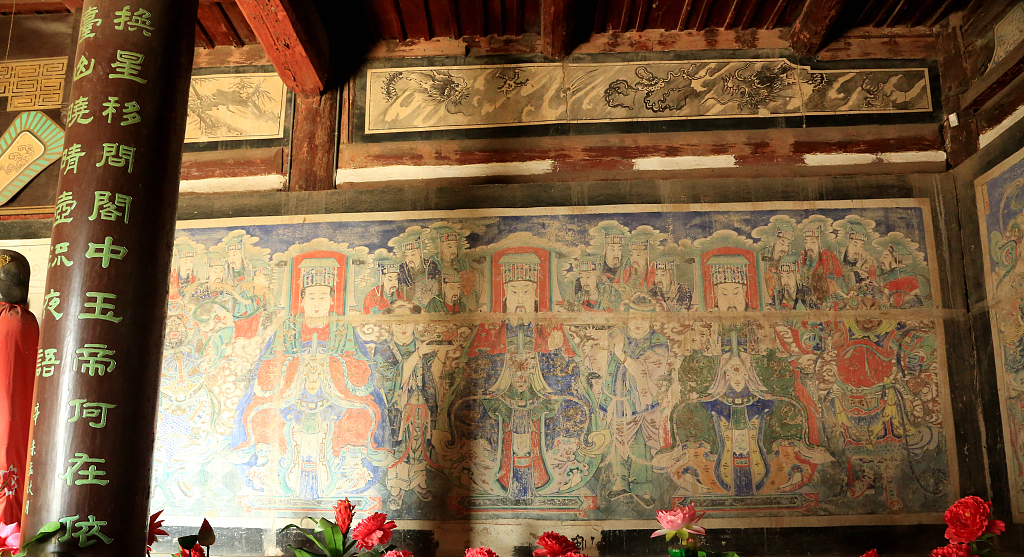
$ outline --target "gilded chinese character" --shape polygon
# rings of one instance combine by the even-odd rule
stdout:
[[[76,207],[77,202],[73,200],[71,192],[65,191],[58,195],[55,206],[54,225],[62,223],[68,223],[72,221],[74,217],[70,217],[70,212]]]
[[[94,37],[95,35],[93,28],[101,25],[102,19],[96,17],[99,11],[98,7],[92,6],[84,9],[80,25],[80,30],[79,43],[81,43],[84,39]]]
[[[135,148],[127,145],[120,145],[116,143],[103,143],[103,152],[101,161],[95,165],[98,167],[108,164],[111,166],[122,167],[127,164],[129,173],[132,173]]]
[[[101,319],[115,323],[119,323],[123,318],[114,316],[113,312],[115,305],[105,302],[107,298],[116,299],[116,295],[107,293],[90,291],[86,293],[86,297],[92,297],[96,298],[96,302],[87,302],[83,304],[85,307],[94,309],[92,313],[80,313],[77,319]],[[104,310],[111,310],[104,313]]]
[[[68,459],[69,465],[65,473],[59,475],[58,477],[65,480],[68,486],[72,485],[72,481],[77,485],[107,485],[109,480],[101,479],[97,479],[97,476],[104,476],[107,472],[97,469],[96,464],[104,464],[106,459],[95,458],[91,458],[85,453],[76,453],[73,458]],[[83,479],[77,479],[73,477],[77,474],[86,477]],[[86,470],[82,467],[86,465],[90,465]]]
[[[128,250],[124,247],[112,244],[112,237],[107,236],[103,244],[94,243],[90,242],[85,258],[101,258],[101,265],[103,269],[107,268],[111,259],[122,260]]]
[[[126,5],[125,7],[115,13],[118,17],[114,19],[114,26],[116,30],[123,30],[126,24],[129,31],[133,32],[142,28],[143,35],[149,37],[153,28],[150,21],[151,13],[141,8],[132,15],[130,5]]]
[[[52,246],[53,256],[49,265],[49,267],[60,266],[60,265],[69,266],[73,265],[73,261],[70,260],[63,254],[67,252],[70,242],[62,242]]]
[[[51,288],[50,292],[44,296],[45,309],[49,311],[53,316],[55,320],[59,320],[64,314],[55,310],[60,303],[60,292],[56,291]]]
[[[36,372],[36,376],[48,377],[53,376],[54,368],[62,362],[56,358],[57,349],[53,348],[48,348],[44,349],[40,348],[38,352]]]
[[[60,168],[65,175],[69,170],[76,174],[78,161],[85,153],[85,151],[81,150],[81,144],[76,143],[63,150]]]
[[[118,50],[116,56],[118,61],[111,64],[112,68],[117,71],[109,74],[108,78],[128,79],[141,83],[145,83],[148,81],[136,75],[142,70],[142,64],[145,58],[143,54],[129,51]]]
[[[102,376],[106,373],[112,372],[116,366],[116,362],[111,357],[116,352],[113,350],[109,350],[105,344],[85,344],[85,346],[76,350],[76,367],[83,373],[87,373],[91,376]]]
[[[67,121],[67,127],[69,128],[76,123],[87,124],[93,120],[93,117],[88,115],[90,111],[88,107],[88,97],[81,97],[81,96],[69,105],[69,113]]]
[[[123,223],[128,224],[131,196],[117,193],[113,195],[108,191],[96,191],[94,194],[94,209],[89,219],[91,221],[96,220],[97,216],[100,220],[115,221],[123,216]]]

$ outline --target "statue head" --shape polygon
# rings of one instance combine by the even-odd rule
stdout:
[[[27,259],[20,253],[10,250],[0,249],[0,301],[12,304],[26,304],[28,295],[30,276],[30,267]]]

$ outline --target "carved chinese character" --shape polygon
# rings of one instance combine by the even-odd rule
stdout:
[[[117,193],[113,195],[108,191],[96,191],[94,194],[94,208],[89,220],[96,220],[97,216],[100,220],[115,221],[123,216],[123,223],[128,224],[131,196]]]
[[[124,318],[120,317],[115,317],[113,313],[115,306],[106,302],[106,298],[116,299],[116,295],[107,293],[90,291],[86,293],[87,297],[92,297],[96,298],[96,302],[87,302],[83,304],[85,307],[94,309],[92,313],[80,313],[77,319],[100,319],[118,323]],[[112,310],[104,313],[104,310]]]
[[[70,260],[63,254],[67,252],[70,242],[62,242],[52,246],[53,256],[49,265],[49,267],[60,266],[60,265],[67,266],[73,265],[73,261]]]
[[[91,458],[85,453],[76,453],[74,457],[68,459],[69,465],[65,473],[59,475],[58,477],[65,480],[68,486],[72,485],[72,481],[76,485],[99,485],[103,486],[108,484],[110,480],[98,479],[97,476],[104,476],[107,472],[97,469],[96,464],[104,464],[106,459],[95,458]],[[77,474],[84,477],[84,479],[77,479],[73,477]],[[82,467],[86,465],[90,465],[85,469]]]
[[[88,115],[90,111],[88,107],[88,97],[81,97],[81,96],[70,104],[67,122],[67,127],[69,128],[76,123],[84,125],[90,123],[93,119],[93,117]]]
[[[140,83],[145,83],[148,81],[136,75],[142,70],[142,64],[145,58],[143,54],[129,51],[118,50],[116,56],[118,60],[110,65],[116,71],[109,74],[108,78],[128,79]]]
[[[101,161],[96,164],[97,168],[106,164],[117,167],[124,167],[127,163],[128,173],[132,173],[135,148],[127,145],[120,145],[116,143],[103,143],[103,152]]]
[[[101,25],[102,19],[98,18],[97,15],[99,10],[98,7],[92,6],[84,9],[82,16],[80,27],[79,43],[81,43],[84,39],[96,36],[92,29]]]
[[[76,174],[78,161],[85,153],[85,151],[81,150],[81,144],[76,143],[63,150],[60,168],[65,175],[69,170]]]
[[[120,107],[120,103],[116,101],[118,101],[119,97],[113,96],[108,96],[108,101],[101,104],[105,107],[101,114],[102,116],[106,116],[108,123],[112,123],[113,115],[117,113],[117,108]]]
[[[140,122],[142,116],[138,113],[141,107],[136,101],[131,101],[126,103],[123,112],[123,121],[121,122],[121,126],[125,126]]]
[[[86,521],[74,522],[80,519],[78,515],[58,519],[64,526],[65,533],[57,539],[60,542],[67,542],[72,536],[78,538],[78,547],[86,547],[92,545],[98,541],[102,541],[109,545],[113,540],[100,532],[99,527],[108,525],[106,521],[97,521],[94,515],[89,515]],[[73,534],[71,532],[73,526],[81,529]],[[93,537],[99,538],[97,540],[89,539]]]
[[[70,406],[74,407],[74,415],[66,421],[69,423],[74,423],[82,419],[100,418],[98,421],[90,421],[89,426],[95,428],[103,428],[106,424],[108,410],[116,407],[116,405],[107,403],[95,402],[89,402],[85,399],[75,399],[69,402]]]
[[[85,258],[101,258],[101,265],[103,269],[107,268],[111,259],[122,260],[128,250],[124,247],[112,244],[112,237],[107,236],[103,244],[94,243],[90,242]]]
[[[45,309],[49,311],[53,316],[55,320],[59,320],[64,314],[55,310],[60,303],[60,292],[56,291],[51,288],[50,292],[44,296]]]
[[[58,195],[55,206],[54,219],[54,226],[58,224],[71,222],[74,218],[69,216],[71,212],[76,206],[77,202],[73,200],[71,192],[65,191]]]
[[[88,59],[83,55],[75,65],[74,72],[73,81],[77,81],[81,78],[91,74],[94,68],[95,59]]]
[[[85,344],[85,346],[76,350],[76,368],[83,373],[87,373],[91,376],[102,376],[106,373],[112,372],[116,366],[116,362],[110,357],[115,354],[115,350],[109,350],[106,344]]]
[[[122,30],[127,26],[128,30],[133,32],[141,28],[144,36],[149,37],[153,28],[150,21],[151,13],[141,8],[132,15],[130,5],[128,5],[114,13],[118,16],[114,20],[116,30]]]
[[[36,371],[36,376],[48,377],[52,376],[54,371],[55,366],[59,365],[62,362],[56,358],[57,349],[53,348],[40,348],[38,351]]]

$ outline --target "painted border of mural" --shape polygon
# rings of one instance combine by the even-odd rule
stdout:
[[[539,63],[373,68],[366,72],[364,134],[375,134],[577,123],[595,123],[868,114],[925,113],[933,111],[930,71],[925,67],[834,69],[813,69],[782,58],[761,59],[656,60],[631,62]],[[386,122],[393,119],[407,122],[390,127]]]
[[[889,208],[908,207],[921,209],[923,221],[933,301],[941,300],[934,234],[929,200],[925,199],[883,199],[878,200],[790,202],[783,207],[778,203],[738,203],[671,205],[619,205],[592,207],[549,207],[518,209],[482,209],[455,211],[434,211],[367,213],[213,219],[178,222],[178,231],[201,228],[225,228],[262,225],[381,221],[399,222],[417,219],[449,219],[540,215],[661,213],[674,212],[700,212],[838,209],[854,212],[859,208]],[[831,526],[861,524],[894,524],[937,523],[942,521],[941,513],[887,514],[832,516],[809,516],[721,518],[709,519],[711,525],[730,527],[808,526]],[[936,357],[940,364],[939,382],[942,422],[948,426],[944,430],[949,476],[948,491],[950,500],[959,493],[958,463],[950,400],[942,319],[945,313],[940,307],[891,310],[901,316],[914,316],[935,321]],[[571,521],[573,528],[606,527],[613,522],[616,528],[650,528],[649,520],[616,520],[594,521]],[[402,527],[434,529],[440,523],[432,520],[403,520]],[[508,524],[509,518],[496,519],[471,515],[467,520],[475,524]],[[752,311],[745,315],[752,320],[783,317],[778,312]],[[785,313],[785,318],[790,319],[821,312],[792,310]],[[692,312],[685,320],[709,319],[709,311]],[[346,321],[365,321],[371,316],[345,316]],[[186,521],[186,517],[170,517],[171,522]],[[550,527],[552,522],[536,522]],[[463,522],[457,519],[444,522]],[[240,518],[238,525],[246,524]]]
[[[1011,397],[1019,401],[1022,393],[1019,385],[1013,386],[1011,376],[1024,374],[1024,366],[1008,366],[1006,350],[1003,349],[1006,335],[1000,328],[1004,316],[1001,310],[1009,307],[1018,308],[1024,295],[1020,290],[1000,293],[999,286],[1003,279],[1010,278],[1019,263],[1021,254],[1020,222],[1021,212],[1003,227],[1002,213],[1008,189],[1016,189],[1018,197],[1024,185],[1024,149],[1021,149],[988,172],[975,180],[975,187],[983,253],[987,302],[990,319],[1007,469],[1014,522],[1024,522],[1024,429],[1024,423],[1019,410],[1014,412]],[[999,230],[991,230],[989,221],[993,201],[998,203]],[[993,188],[1005,189],[1001,200],[993,200],[989,191]],[[993,269],[993,256],[999,256],[1002,264],[1000,269]],[[1019,200],[1010,205],[1015,211],[1021,209]],[[993,253],[995,247],[999,253]]]

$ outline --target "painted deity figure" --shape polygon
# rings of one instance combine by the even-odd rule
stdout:
[[[846,293],[854,290],[858,284],[869,280],[874,280],[877,272],[875,259],[865,250],[865,244],[868,239],[868,231],[865,225],[859,222],[853,222],[849,227],[849,231],[846,236],[847,244],[840,250],[839,257],[843,270],[844,282]]]
[[[481,396],[487,415],[498,421],[498,468],[495,482],[507,497],[518,500],[531,500],[553,480],[544,447],[555,440],[548,437],[553,431],[549,424],[559,407],[559,389],[549,384],[547,377],[575,377],[579,373],[569,341],[560,326],[546,326],[534,321],[539,304],[538,280],[541,272],[539,258],[535,253],[507,253],[499,259],[502,278],[502,307],[506,317],[497,324],[481,324],[477,329],[467,352],[467,366],[471,372],[496,378]]]
[[[380,283],[364,296],[363,313],[368,314],[378,314],[384,312],[394,303],[399,300],[403,300],[405,295],[399,284],[400,268],[399,263],[389,258],[380,258],[375,262],[380,276]]]
[[[177,257],[177,265],[172,268],[169,281],[169,299],[173,301],[181,299],[183,291],[190,286],[198,281],[198,277],[195,267],[195,261],[197,254],[196,246],[190,241],[186,239],[181,239],[175,243],[175,254]]]
[[[611,283],[618,283],[620,280],[620,275],[623,269],[623,257],[622,252],[624,235],[616,230],[605,232],[603,254],[604,254],[601,274],[605,280]]]
[[[421,239],[417,236],[402,243],[402,255],[403,259],[399,267],[399,285],[403,292],[403,299],[411,302],[422,307],[429,303],[430,299],[436,295],[437,285],[428,275],[427,266],[423,256]]]
[[[434,495],[427,485],[427,467],[436,467],[432,437],[438,414],[438,383],[447,346],[424,341],[417,337],[415,322],[393,322],[389,340],[378,348],[375,358],[378,362],[378,371],[384,378],[384,392],[394,443],[394,461],[388,466],[387,485],[390,491],[388,506],[392,509],[401,508],[403,495],[412,490],[421,501],[430,501]],[[385,313],[389,315],[417,315],[423,311],[420,307],[405,301],[396,301]]]
[[[821,309],[826,308],[835,309],[837,297],[841,295],[839,283],[843,275],[843,270],[839,260],[835,253],[825,248],[822,243],[828,223],[823,217],[806,223],[803,228],[804,248],[800,255],[800,282],[808,287],[809,292],[808,301],[808,309]]]
[[[467,312],[467,305],[462,292],[462,276],[458,273],[444,273],[441,278],[441,290],[440,294],[433,297],[428,303],[425,309],[426,313],[438,313],[448,315],[455,315]]]
[[[652,233],[641,231],[632,233],[628,240],[629,252],[627,260],[623,263],[620,275],[619,282],[629,287],[629,293],[638,293],[645,292],[653,286],[655,271],[650,256],[650,242],[652,238]]]
[[[612,448],[609,457],[613,478],[608,497],[613,500],[632,494],[648,509],[654,505],[652,454],[669,445],[670,437],[658,396],[668,368],[669,346],[667,339],[652,329],[650,314],[656,310],[655,300],[644,294],[636,294],[626,307],[628,314],[625,330],[613,330],[610,338],[612,346],[607,374],[602,389],[599,408],[612,432]]]
[[[923,286],[927,284],[926,280],[910,269],[908,265],[914,261],[914,253],[907,239],[903,237],[890,235],[886,240],[889,244],[884,250],[878,260],[878,281],[889,293],[891,306],[895,308],[907,308],[922,307],[924,303],[924,291]]]
[[[770,461],[763,445],[764,434],[767,421],[775,403],[768,395],[765,387],[755,372],[748,355],[741,352],[737,331],[732,330],[730,351],[721,356],[718,363],[718,371],[714,382],[702,404],[707,412],[712,416],[719,449],[715,462],[715,480],[727,493],[738,496],[748,496],[758,494],[764,487],[770,472]]]
[[[334,258],[306,258],[299,264],[301,312],[285,321],[269,344],[266,357],[259,366],[254,383],[240,403],[240,417],[233,436],[237,450],[260,444],[276,447],[281,454],[279,476],[289,494],[311,501],[339,493],[359,493],[372,486],[381,474],[381,453],[391,447],[390,431],[380,409],[384,407],[383,397],[370,379],[370,369],[362,342],[333,310],[338,263]]]
[[[670,258],[664,258],[653,263],[654,278],[652,287],[648,290],[648,294],[655,300],[659,302],[670,312],[688,311],[691,307],[693,295],[691,289],[676,280],[676,262]]]
[[[758,251],[757,258],[758,267],[761,278],[761,291],[766,307],[782,308],[783,287],[781,266],[783,260],[791,253],[794,236],[794,230],[789,220],[779,220],[771,225],[769,229],[775,229],[770,245],[764,247]],[[795,297],[795,290],[792,296]]]
[[[577,311],[613,311],[621,302],[621,294],[607,279],[601,270],[602,266],[602,259],[594,256],[584,256],[576,263],[579,274],[578,278],[574,281],[572,308]]]

